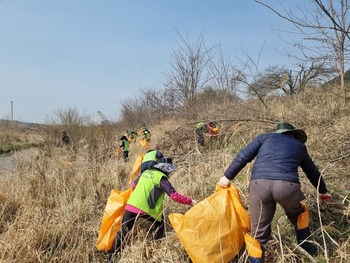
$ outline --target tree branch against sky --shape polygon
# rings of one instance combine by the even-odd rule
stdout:
[[[164,85],[178,95],[182,102],[190,108],[195,107],[195,98],[199,90],[202,89],[207,82],[209,77],[207,71],[208,64],[211,60],[211,53],[213,48],[206,48],[202,34],[193,44],[188,38],[185,38],[179,34],[180,42],[177,42],[177,49],[173,49],[171,53],[170,70],[165,75],[165,81]]]
[[[269,9],[278,16],[292,24],[301,38],[298,40],[294,39],[291,43],[296,47],[307,60],[325,62],[331,63],[340,77],[340,87],[345,106],[347,97],[346,87],[344,82],[345,66],[349,63],[350,41],[349,33],[350,27],[350,22],[349,17],[350,7],[349,0],[318,0],[288,1],[289,6],[286,6],[286,1],[278,1],[277,3],[267,4],[266,1],[254,0],[258,3]],[[276,6],[278,2],[279,6]]]

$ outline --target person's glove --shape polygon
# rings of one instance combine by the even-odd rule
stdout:
[[[197,201],[192,199],[191,206],[193,206],[197,204],[198,202]]]
[[[323,201],[325,201],[331,199],[332,197],[330,194],[326,193],[324,194],[319,194],[319,199]]]
[[[230,185],[230,180],[226,177],[225,176],[221,177],[219,181],[219,185],[222,187],[228,187],[229,183]]]

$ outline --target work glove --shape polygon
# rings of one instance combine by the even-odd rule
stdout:
[[[219,181],[219,185],[222,187],[228,187],[229,183],[230,185],[230,180],[226,177],[225,176],[221,177]]]
[[[197,201],[192,199],[191,206],[193,206],[197,204],[198,202]]]
[[[323,201],[325,201],[330,199],[333,197],[331,195],[327,193],[323,194],[320,193],[319,195],[319,199]]]

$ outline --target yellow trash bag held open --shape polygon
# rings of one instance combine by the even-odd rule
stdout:
[[[227,188],[221,188],[217,183],[215,193],[194,206],[183,215],[178,213],[169,214],[169,219],[181,243],[194,263],[202,263],[227,262],[233,259],[245,244],[244,234],[250,231],[250,219],[248,214],[242,203],[238,190],[232,184]]]
[[[97,237],[96,247],[98,250],[107,251],[111,249],[116,235],[121,228],[121,225],[125,210],[126,203],[133,189],[129,188],[128,190],[122,192],[118,190],[112,190],[109,197],[103,214],[102,221],[98,238]]]

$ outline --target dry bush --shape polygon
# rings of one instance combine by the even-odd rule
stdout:
[[[322,172],[333,199],[326,203],[318,203],[316,192],[300,170],[302,184],[312,218],[311,223],[313,238],[322,254],[314,262],[347,262],[349,258],[349,214],[350,208],[348,174],[350,149],[348,132],[350,128],[349,110],[341,108],[337,94],[326,90],[317,89],[291,97],[271,97],[266,100],[267,110],[260,101],[228,102],[210,108],[210,112],[202,114],[209,119],[218,121],[221,129],[220,136],[212,140],[207,140],[207,144],[204,148],[197,145],[194,130],[195,120],[175,116],[150,127],[152,134],[151,148],[160,149],[166,156],[172,156],[180,169],[168,178],[177,191],[198,200],[202,200],[213,193],[216,183],[239,150],[244,147],[258,134],[273,131],[278,121],[286,120],[304,129],[308,135],[307,145],[311,156]],[[106,260],[106,254],[96,250],[95,245],[106,201],[112,189],[127,190],[130,173],[138,154],[146,151],[136,143],[132,143],[130,150],[130,161],[126,163],[114,157],[115,144],[114,139],[115,130],[110,127],[95,126],[79,130],[80,136],[72,148],[49,144],[30,155],[15,155],[15,170],[1,174],[0,195],[0,262],[101,262]],[[166,197],[165,202],[165,213],[167,236],[162,242],[153,242],[148,224],[139,220],[118,262],[191,262],[172,229],[167,216],[170,212],[185,213],[190,207],[178,204]],[[313,262],[297,246],[292,227],[283,212],[278,207],[273,224],[273,235],[267,254],[267,262]],[[243,202],[248,210],[247,193],[251,167],[249,163],[235,179],[234,183],[240,191]],[[246,254],[244,251],[235,258],[235,262],[246,262]]]

